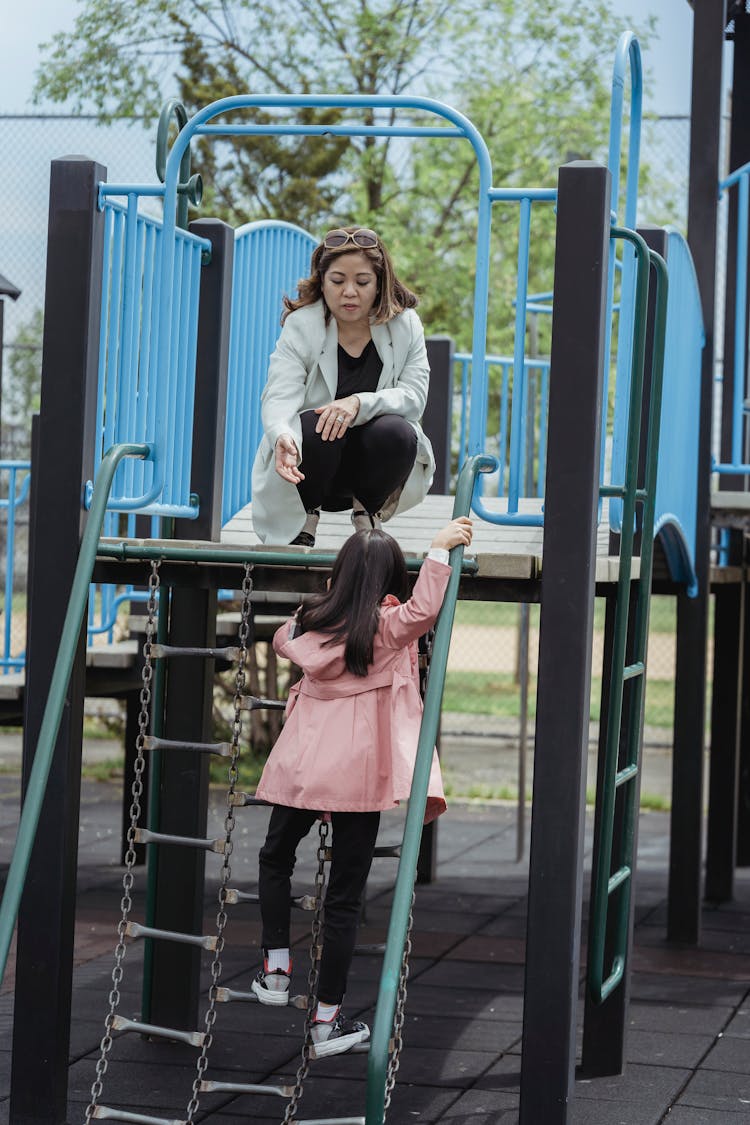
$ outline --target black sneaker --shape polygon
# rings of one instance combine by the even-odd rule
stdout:
[[[313,1044],[311,1056],[318,1059],[346,1052],[356,1045],[367,1041],[370,1037],[370,1029],[365,1023],[355,1020],[349,1020],[344,1017],[340,1007],[331,1021],[314,1020],[310,1032]]]
[[[252,990],[261,1004],[276,1006],[286,1006],[289,1000],[290,972],[279,969],[269,972],[266,959],[263,967],[258,972],[251,985]]]
[[[296,537],[292,540],[290,545],[296,545],[310,548],[314,547],[317,527],[320,516],[320,509],[315,509],[306,511],[306,518],[303,527]]]

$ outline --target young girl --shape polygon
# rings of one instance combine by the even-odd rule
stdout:
[[[289,947],[291,878],[298,844],[319,817],[330,812],[333,830],[332,860],[327,892],[316,1012],[311,1033],[317,1057],[341,1053],[370,1037],[368,1025],[343,1018],[341,1008],[354,947],[362,896],[372,860],[381,812],[409,797],[421,718],[416,642],[436,621],[449,578],[448,549],[472,543],[472,521],[462,517],[453,521],[436,535],[409,598],[405,560],[397,541],[381,530],[359,531],[348,539],[337,557],[327,592],[314,597],[274,634],[274,650],[302,668],[304,676],[291,690],[285,725],[267,761],[256,795],[274,804],[267,837],[259,858],[259,890],[263,929],[264,965],[251,985],[261,1004],[286,1005],[292,965]],[[437,755],[433,758],[425,821],[432,820],[446,809]]]

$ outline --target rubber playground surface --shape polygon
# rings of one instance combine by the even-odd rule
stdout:
[[[453,802],[438,826],[438,881],[418,888],[402,1057],[388,1122],[508,1125],[518,1120],[527,876],[526,862],[515,863],[515,809],[509,804]],[[624,1075],[576,1082],[570,1125],[739,1125],[750,1121],[750,872],[737,872],[735,902],[704,910],[701,948],[668,947],[665,940],[669,814],[652,812],[641,814],[636,924],[626,1069]],[[70,1125],[84,1121],[106,1012],[121,893],[119,854],[120,785],[83,781],[68,1118]],[[301,1041],[303,1012],[237,1003],[220,1005],[207,1075],[227,1081],[293,1083]],[[197,1049],[122,1034],[115,1038],[100,1104],[181,1120],[191,1096]],[[299,1120],[365,1114],[365,1056],[353,1054],[314,1063],[298,1113]],[[258,962],[258,907],[237,906],[228,923],[221,983],[246,991]],[[225,1125],[280,1123],[286,1103],[278,1097],[204,1093],[195,1120]],[[258,850],[265,831],[267,809],[239,810],[232,883],[254,890]],[[376,860],[368,889],[366,918],[359,937],[363,944],[385,940],[394,861]],[[377,953],[355,957],[346,1006],[347,1014],[371,1021],[380,963]],[[13,977],[9,969],[0,999],[0,1125],[8,1123]],[[0,801],[0,874],[7,868],[17,818],[20,784],[14,773],[3,774]],[[128,947],[120,1014],[138,1016],[142,944]],[[310,915],[300,914],[295,933],[295,991],[304,991]],[[205,933],[214,928],[217,857],[208,857]],[[300,855],[294,891],[311,890],[315,841]],[[401,812],[385,815],[379,843],[398,841]],[[141,920],[145,875],[137,869],[133,917]],[[212,799],[212,817],[221,817],[221,792]]]

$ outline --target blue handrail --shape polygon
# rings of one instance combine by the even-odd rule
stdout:
[[[30,470],[31,462],[23,460],[0,460],[0,471],[8,472],[8,488],[7,497],[0,499],[0,510],[7,511],[6,556],[4,583],[4,611],[2,653],[0,655],[0,670],[7,675],[11,670],[23,667],[25,659],[23,654],[12,656],[12,645],[13,594],[14,588],[16,543],[16,518],[18,508],[25,503],[29,495],[31,479]],[[19,473],[25,474],[17,491],[17,480]]]
[[[747,284],[750,193],[750,162],[735,170],[719,183],[719,195],[728,194],[731,188],[737,187],[737,209],[734,318],[733,390],[731,416],[731,444],[729,461],[714,459],[712,470],[720,474],[750,474],[750,465],[746,460],[747,406],[746,396],[747,390],[747,312],[748,290]]]

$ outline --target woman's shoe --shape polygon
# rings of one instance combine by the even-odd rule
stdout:
[[[290,545],[296,545],[310,548],[314,546],[317,527],[320,516],[320,509],[308,510],[306,514],[306,519],[303,527],[296,537],[292,540]]]
[[[382,526],[380,517],[380,513],[370,513],[365,510],[361,504],[355,498],[351,516],[351,520],[356,532],[376,529],[380,530]]]

